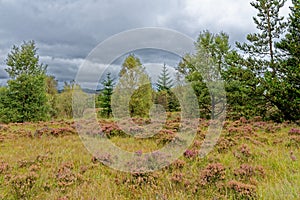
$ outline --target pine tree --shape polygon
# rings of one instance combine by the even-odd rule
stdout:
[[[285,36],[280,42],[276,43],[276,47],[283,51],[287,57],[288,65],[296,65],[300,63],[300,2],[297,0],[292,0],[293,5],[294,6],[290,7],[291,11],[290,16],[289,14],[288,32]]]
[[[289,120],[296,121],[300,119],[300,2],[297,0],[292,0],[293,6],[289,8],[292,10],[289,16],[289,20],[288,32],[282,40],[278,43],[276,43],[276,47],[283,51],[283,60],[279,64],[279,73],[277,79],[269,79],[269,84],[274,87],[271,87],[269,92],[273,102],[282,112],[285,120]]]
[[[114,86],[112,78],[110,73],[107,73],[106,79],[102,82],[103,87],[104,87],[100,94],[99,94],[98,98],[99,104],[100,109],[101,107],[100,115],[107,118],[111,117],[112,113],[111,102],[111,97],[113,93],[113,88]]]
[[[243,51],[251,57],[251,59],[257,61],[256,71],[259,75],[263,75],[266,70],[270,67],[272,71],[272,76],[275,77],[277,71],[275,62],[278,58],[278,53],[274,47],[276,41],[284,32],[287,24],[283,21],[285,17],[279,16],[280,9],[285,5],[286,0],[256,0],[250,3],[254,8],[258,10],[257,17],[253,17],[254,22],[256,25],[256,27],[260,33],[247,34],[247,40],[251,43],[243,43],[245,44],[236,43],[237,47]],[[258,60],[255,58],[264,58]]]
[[[285,4],[286,0],[256,0],[250,4],[258,11],[257,17],[253,17],[254,22],[259,32],[257,33],[247,35],[247,40],[250,42],[245,44],[236,43],[237,47],[245,53],[248,57],[245,58],[243,64],[245,68],[252,72],[255,77],[252,81],[250,96],[254,97],[257,104],[256,108],[261,108],[257,114],[262,116],[267,119],[280,120],[282,119],[282,114],[284,111],[283,107],[278,104],[273,92],[277,90],[280,94],[280,89],[276,83],[280,74],[280,61],[281,55],[275,45],[277,40],[279,39],[286,29],[287,23],[283,21],[285,17],[279,16],[280,10]]]

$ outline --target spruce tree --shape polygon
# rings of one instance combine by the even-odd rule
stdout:
[[[158,78],[156,85],[157,89],[156,98],[156,103],[161,104],[166,110],[170,112],[179,111],[180,109],[180,104],[176,96],[171,90],[171,89],[173,86],[173,82],[172,78],[169,73],[165,63],[164,64],[162,70]]]
[[[159,76],[157,82],[156,87],[157,85],[157,91],[159,92],[165,90],[165,91],[169,91],[173,85],[173,82],[167,68],[165,62],[162,69],[162,71]]]
[[[103,118],[104,117],[108,118],[111,117],[112,113],[111,102],[111,97],[113,93],[113,86],[114,88],[113,80],[110,73],[107,73],[106,78],[102,83],[103,87],[103,89],[99,95],[98,97],[99,105],[100,109],[101,107],[100,114]]]
[[[47,66],[39,63],[39,57],[37,54],[37,49],[33,40],[28,42],[24,42],[20,47],[14,46],[12,50],[8,55],[6,62],[7,67],[6,69],[11,79],[8,81],[7,92],[4,104],[5,109],[2,114],[6,116],[5,122],[15,122],[36,121],[45,120],[49,118],[49,108],[47,96],[46,76],[45,74]]]

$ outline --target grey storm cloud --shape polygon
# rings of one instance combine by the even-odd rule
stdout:
[[[0,79],[7,78],[7,74],[3,71],[5,65],[4,60],[12,45],[18,45],[27,40],[35,40],[39,49],[39,54],[42,62],[48,64],[48,73],[56,76],[58,80],[73,80],[80,65],[92,49],[99,43],[109,37],[120,32],[134,28],[149,27],[161,27],[173,29],[183,33],[195,39],[200,31],[208,29],[213,32],[217,32],[224,31],[230,35],[231,45],[236,41],[244,41],[247,33],[255,31],[255,27],[252,21],[252,17],[257,13],[250,5],[250,0],[186,0],[182,1],[178,0],[154,0],[150,1],[140,0],[44,0],[0,0]],[[287,5],[284,9],[282,14],[286,16],[289,11],[287,6],[291,4],[288,0]],[[157,62],[152,60],[147,60],[147,62]]]
[[[7,79],[8,77],[8,76],[4,69],[4,66],[1,66],[0,69],[0,79]]]

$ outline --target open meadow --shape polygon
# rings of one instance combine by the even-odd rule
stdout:
[[[150,173],[127,173],[114,170],[102,164],[100,160],[92,156],[85,147],[77,133],[74,122],[65,120],[34,123],[13,123],[6,125],[0,124],[0,199],[155,199],[284,199],[300,199],[300,151],[300,127],[294,124],[286,123],[277,124],[270,122],[264,122],[257,118],[250,120],[242,119],[235,121],[225,121],[222,134],[212,152],[203,158],[198,157],[198,153],[210,122],[200,118],[200,125],[193,143],[179,159],[161,170]],[[103,132],[118,146],[129,151],[135,152],[139,151],[146,152],[158,149],[173,139],[178,125],[178,119],[174,118],[166,122],[164,129],[151,139],[136,139],[123,134],[112,121],[104,120],[99,121]]]

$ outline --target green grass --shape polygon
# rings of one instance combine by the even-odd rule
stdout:
[[[92,162],[92,156],[85,147],[77,134],[69,134],[56,137],[49,135],[44,135],[39,138],[28,135],[18,135],[18,131],[25,130],[33,134],[36,129],[40,129],[46,126],[51,128],[70,127],[65,121],[50,123],[22,124],[11,124],[5,129],[0,129],[0,135],[3,139],[0,143],[0,199],[58,199],[64,197],[68,199],[215,199],[300,199],[300,154],[297,143],[291,141],[291,137],[287,132],[292,128],[300,128],[295,125],[279,125],[281,128],[272,133],[268,133],[262,128],[255,130],[255,134],[246,134],[241,131],[237,133],[230,133],[225,128],[220,139],[233,138],[236,144],[230,147],[225,146],[226,151],[218,152],[218,145],[204,158],[187,158],[182,155],[179,159],[184,163],[180,168],[173,164],[156,172],[136,175],[111,169],[99,162]],[[161,148],[164,144],[158,143],[156,139],[136,139],[129,137],[118,136],[110,138],[113,143],[123,149],[134,152],[140,150],[148,152]],[[201,182],[206,166],[220,162],[225,169],[225,177],[202,185]],[[26,189],[24,196],[18,196],[13,180],[23,180],[19,175],[29,175],[33,167],[37,167],[34,172],[37,176],[31,187]],[[253,167],[262,166],[266,176],[255,174],[245,178],[235,175],[235,171],[239,168],[242,163]],[[229,183],[232,179],[255,187],[255,194],[243,196],[236,190],[229,187]],[[250,151],[250,157],[239,157],[241,145],[245,144]],[[290,157],[291,150],[298,159],[293,162]],[[74,166],[63,171],[66,162]],[[60,169],[64,178],[58,179]],[[9,168],[4,170],[4,163],[8,164]],[[201,136],[197,135],[196,140],[201,140]],[[190,149],[198,149],[194,144]],[[60,185],[64,181],[71,184]],[[273,123],[268,123],[271,127]],[[205,132],[206,128],[201,128]],[[180,177],[177,181],[176,177]]]

